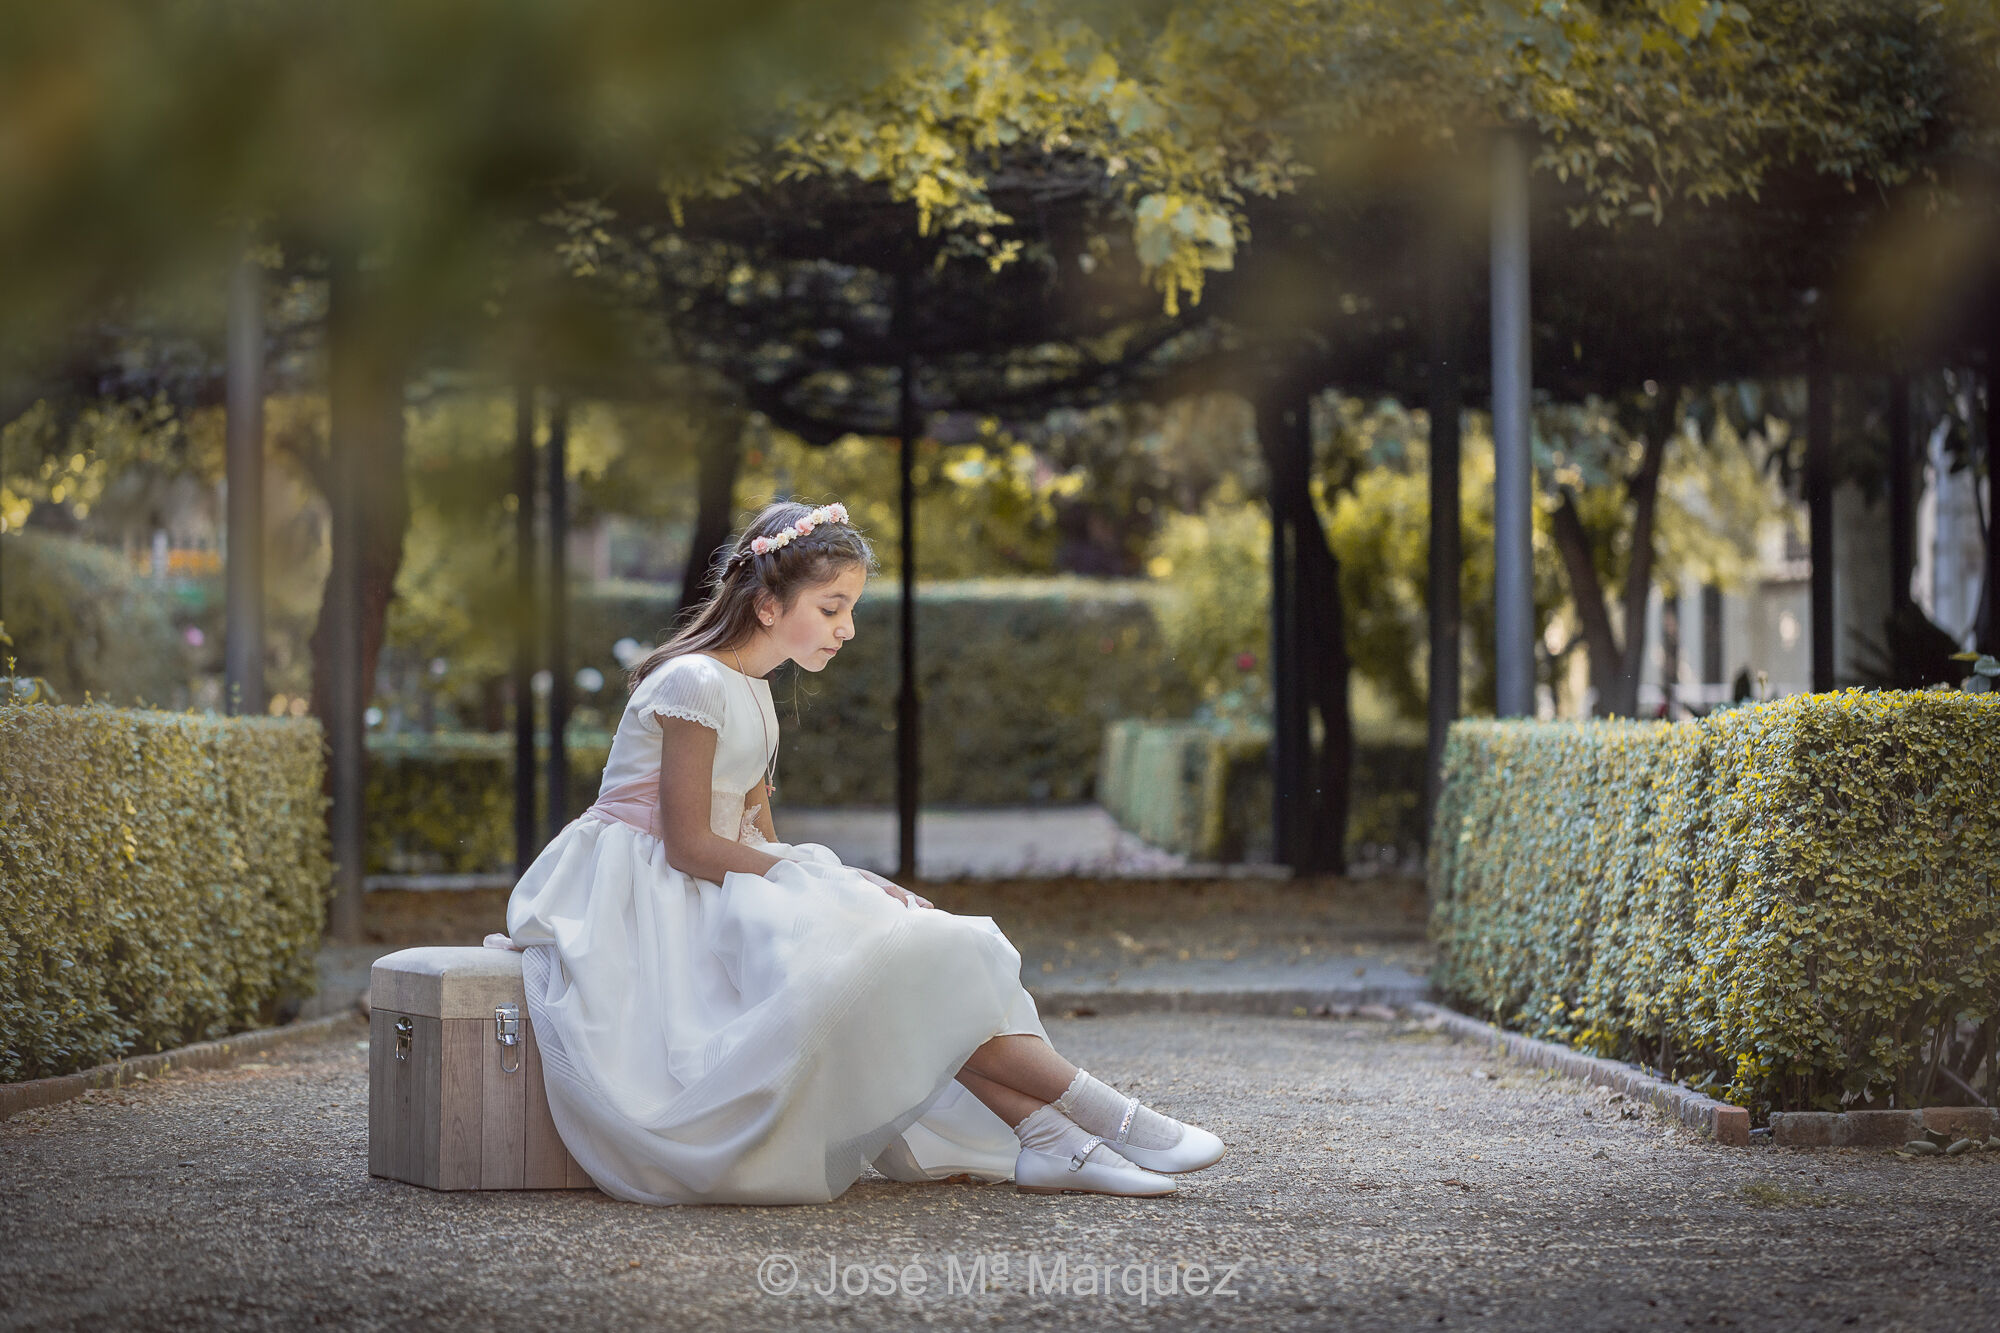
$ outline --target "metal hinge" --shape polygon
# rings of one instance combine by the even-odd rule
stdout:
[[[520,1065],[519,1054],[517,1049],[514,1066],[509,1067],[506,1062],[506,1048],[517,1048],[520,1040],[520,1013],[518,1004],[507,1002],[496,1007],[494,1016],[496,1040],[503,1049],[501,1056],[501,1069],[506,1073],[518,1072]]]

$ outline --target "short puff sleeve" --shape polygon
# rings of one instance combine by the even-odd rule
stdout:
[[[727,669],[702,654],[684,653],[668,659],[642,687],[647,691],[636,703],[646,721],[657,731],[659,716],[670,716],[694,721],[718,732],[722,731],[728,686],[722,673]]]

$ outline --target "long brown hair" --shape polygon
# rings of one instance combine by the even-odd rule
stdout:
[[[631,669],[628,688],[635,689],[644,678],[673,657],[690,652],[741,647],[760,627],[758,616],[759,594],[769,592],[783,612],[789,612],[801,593],[835,578],[842,567],[855,564],[872,573],[878,566],[870,543],[851,523],[825,522],[779,549],[756,555],[750,547],[755,538],[770,536],[793,525],[817,507],[800,501],[775,501],[767,505],[717,556],[710,575],[714,590],[686,624]]]

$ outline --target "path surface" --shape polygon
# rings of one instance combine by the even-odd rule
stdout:
[[[1136,1006],[1156,1010],[1196,1007],[1287,1013],[1299,1005],[1405,1004],[1426,997],[1431,953],[1426,937],[1424,889],[1417,879],[1380,876],[1359,880],[1025,878],[1004,880],[911,880],[912,886],[950,912],[991,916],[1022,953],[1022,980],[1055,1014],[1083,1005],[1107,1014]],[[477,945],[487,933],[504,929],[507,888],[452,891],[383,891],[366,896],[367,944],[327,947],[320,957],[321,992],[307,1003],[306,1018],[345,1011],[366,991],[373,960],[397,948],[419,944]]]
[[[834,1203],[818,1207],[645,1209],[590,1193],[442,1195],[365,1175],[366,1080],[361,1028],[227,1071],[187,1074],[0,1122],[0,1327],[29,1329],[190,1327],[523,1329],[1112,1327],[1618,1329],[1981,1329],[2000,1307],[2000,1155],[1912,1161],[1879,1153],[1720,1149],[1649,1113],[1630,1119],[1599,1090],[1518,1067],[1405,1022],[1153,1015],[1047,1021],[1056,1045],[1096,1073],[1224,1135],[1232,1154],[1164,1201],[1026,1196],[1007,1186],[900,1185],[870,1174]],[[1177,1285],[1192,1263],[1230,1274],[1225,1294],[1126,1294],[1139,1276]],[[885,1271],[889,1293],[815,1295],[830,1262]],[[797,1264],[801,1285],[783,1296],[759,1289],[759,1266],[773,1254]],[[1088,1264],[1109,1275],[1111,1295],[1083,1292]],[[963,1289],[981,1255],[991,1290]]]

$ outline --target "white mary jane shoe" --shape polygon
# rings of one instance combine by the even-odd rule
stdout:
[[[1136,1166],[1151,1172],[1175,1174],[1197,1171],[1212,1165],[1224,1155],[1226,1145],[1211,1131],[1182,1123],[1183,1132],[1177,1142],[1166,1148],[1154,1149],[1142,1148],[1123,1142],[1140,1103],[1136,1097],[1130,1097],[1118,1133],[1106,1140],[1111,1148]]]
[[[1168,1177],[1135,1167],[1107,1147],[1107,1160],[1086,1161],[1092,1150],[1106,1141],[1093,1135],[1077,1154],[1066,1157],[1023,1148],[1016,1161],[1015,1178],[1019,1192],[1043,1194],[1090,1193],[1136,1197],[1158,1197],[1177,1193],[1177,1183]]]

